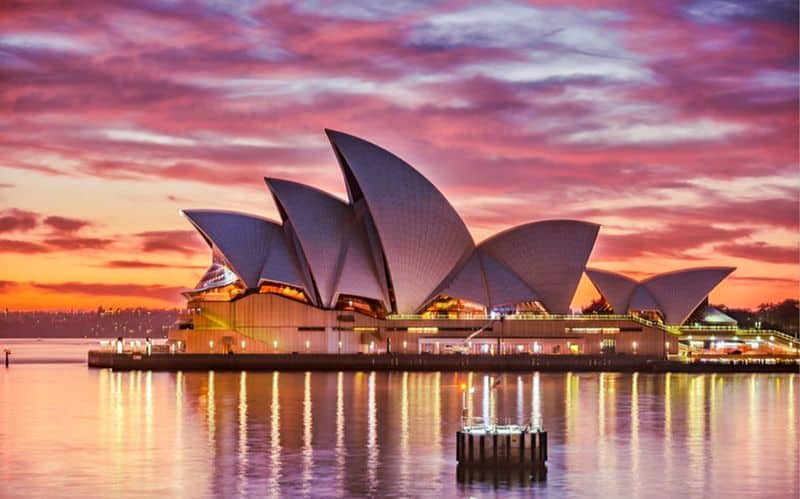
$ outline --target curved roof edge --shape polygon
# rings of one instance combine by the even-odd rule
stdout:
[[[638,285],[637,281],[623,274],[600,269],[586,268],[585,272],[587,276],[600,293],[607,301],[616,313],[624,314],[628,312],[628,305],[634,290]]]
[[[537,295],[540,302],[552,313],[567,313],[599,232],[600,224],[577,220],[563,219],[553,219],[525,223],[505,230],[481,242],[477,247],[483,252],[490,255],[518,275]]]
[[[653,276],[641,282],[642,286],[646,287],[661,306],[665,321],[669,324],[683,324],[717,285],[734,271],[736,267],[728,267],[710,266],[676,270]]]
[[[478,246],[482,246],[492,241],[512,233],[525,230],[535,226],[542,226],[543,224],[566,223],[579,224],[585,226],[595,227],[599,231],[601,224],[581,220],[569,219],[563,218],[565,219],[546,219],[527,222],[512,226],[493,234],[476,245]]]
[[[641,284],[645,284],[649,281],[677,275],[688,274],[696,272],[704,272],[708,271],[725,273],[725,278],[737,269],[737,267],[723,266],[702,266],[700,267],[693,267],[674,270],[652,275],[640,281]]]
[[[186,217],[195,228],[203,235],[206,240],[219,250],[231,268],[242,280],[248,288],[257,288],[262,266],[266,258],[272,237],[272,228],[280,229],[280,225],[273,221],[262,217],[238,212],[222,210],[200,210],[180,210],[181,214]]]
[[[351,222],[354,217],[351,206],[344,201],[322,190],[294,181],[265,177],[265,181],[274,199],[286,227],[292,231],[299,244],[298,252],[310,271],[310,277],[321,304],[326,307],[330,306],[336,291],[337,272],[345,251],[346,241],[345,235]]]

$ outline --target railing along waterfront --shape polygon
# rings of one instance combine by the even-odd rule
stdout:
[[[685,336],[694,335],[698,333],[731,332],[736,336],[756,337],[760,336],[768,338],[771,337],[777,338],[790,343],[800,343],[799,339],[793,336],[783,332],[775,330],[763,329],[740,329],[736,327],[726,326],[693,326],[682,326],[679,328],[681,335]]]
[[[502,319],[513,321],[558,320],[577,321],[612,321],[627,320],[651,327],[663,330],[668,333],[679,336],[680,332],[678,327],[652,321],[632,315],[611,314],[526,314],[511,314],[502,316]],[[442,317],[428,316],[420,314],[393,314],[386,317],[389,320],[449,320],[453,321],[478,320],[501,320],[501,316],[483,315],[473,315],[458,317]]]
[[[611,314],[526,314],[512,314],[501,316],[497,315],[473,314],[455,317],[443,316],[432,316],[421,314],[394,314],[385,316],[387,320],[454,320],[501,320],[501,317],[506,320],[630,320],[650,326],[660,327],[664,327],[665,325],[654,322],[638,317],[630,315]]]

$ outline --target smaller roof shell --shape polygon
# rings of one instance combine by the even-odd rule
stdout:
[[[702,267],[700,268],[684,269],[657,275],[642,281],[642,285],[648,289],[661,307],[665,320],[669,324],[682,324],[718,284],[736,269],[732,267]]]
[[[478,246],[480,251],[492,257],[519,276],[535,293],[540,301],[550,313],[563,314],[569,313],[570,305],[599,231],[599,225],[587,222],[571,220],[549,220],[530,223],[511,228],[488,239]]]
[[[734,271],[734,267],[702,267],[679,270],[656,275],[639,282],[621,274],[595,269],[587,269],[587,275],[600,292],[617,312],[622,313],[645,310],[659,310],[664,318],[665,323],[679,325],[684,323],[695,309],[707,298],[709,294],[720,282]]]
[[[215,246],[225,259],[231,268],[242,280],[249,289],[257,286],[262,268],[268,252],[273,232],[272,228],[281,226],[270,220],[252,215],[228,211],[212,210],[182,210],[181,212],[204,237],[209,244]]]

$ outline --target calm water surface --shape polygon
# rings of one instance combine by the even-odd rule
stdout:
[[[221,373],[121,373],[89,369],[80,364],[42,363],[52,348],[58,361],[83,357],[88,343],[43,342],[14,345],[20,363],[0,371],[0,497],[80,497],[347,496],[402,496],[701,497],[798,497],[798,405],[800,378],[797,374],[741,374],[669,375],[594,373],[495,374],[502,380],[496,390],[489,390],[489,373]],[[545,482],[523,485],[503,480],[462,483],[456,480],[455,435],[459,422],[462,382],[477,387],[469,402],[473,414],[506,416],[523,421],[541,417],[550,437],[549,473]]]

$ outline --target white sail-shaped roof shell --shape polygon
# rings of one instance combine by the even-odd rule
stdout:
[[[302,271],[297,260],[286,241],[283,227],[273,221],[259,217],[235,212],[212,210],[183,210],[182,213],[226,261],[228,267],[240,278],[247,288],[254,289],[264,280],[282,283],[297,287],[309,294],[309,286],[302,277]]]
[[[407,163],[390,152],[362,139],[339,132],[326,130],[346,178],[351,204],[364,199],[379,236],[394,294],[396,313],[414,313],[426,304],[426,300],[455,267],[466,259],[474,247],[474,243],[464,223],[445,197],[424,177]]]
[[[267,178],[266,182],[274,196],[286,226],[290,227],[298,241],[304,258],[307,263],[323,307],[333,307],[340,293],[378,300],[388,307],[389,303],[387,291],[381,286],[374,267],[365,230],[357,221],[352,206],[342,200],[310,186],[286,180]]]
[[[229,267],[235,272],[248,288],[257,287],[263,265],[269,250],[273,227],[280,229],[279,225],[269,220],[254,216],[235,212],[211,210],[183,210],[182,213],[211,245],[215,246],[225,259]]]
[[[642,285],[648,289],[660,306],[666,323],[671,324],[682,324],[718,284],[736,269],[729,267],[704,267],[698,268],[681,270],[657,275],[643,281]]]
[[[687,269],[656,275],[639,282],[620,274],[594,269],[587,269],[586,273],[600,292],[618,313],[627,313],[646,310],[656,310],[661,312],[665,323],[678,325],[683,324],[714,288],[735,269],[731,267],[702,267],[704,268]]]
[[[600,292],[616,313],[625,314],[628,310],[628,305],[634,290],[638,285],[637,281],[624,275],[613,272],[603,270],[586,268],[586,274],[595,286]]]
[[[344,251],[347,233],[352,223],[353,216],[351,207],[343,201],[315,188],[302,184],[286,180],[267,178],[266,182],[275,199],[285,223],[289,223],[297,238],[323,305],[331,306],[334,295],[340,258]]]
[[[551,220],[526,224],[509,229],[494,236],[479,245],[479,249],[507,267],[523,280],[535,293],[547,310],[553,313],[564,314],[569,312],[569,307],[597,236],[599,225],[587,222],[568,220]]]

